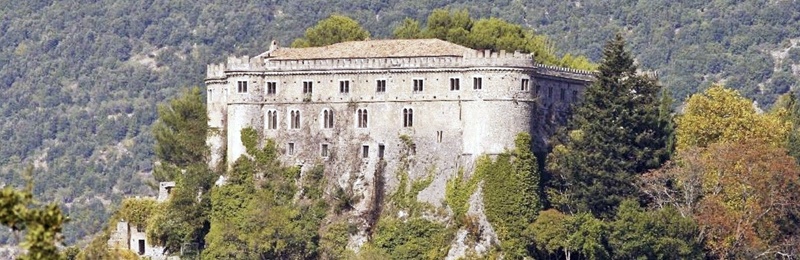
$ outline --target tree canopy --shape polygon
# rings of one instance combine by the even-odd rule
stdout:
[[[327,18],[320,21],[314,26],[306,29],[304,36],[296,40],[292,43],[292,47],[313,47],[324,46],[340,42],[364,40],[370,37],[369,32],[362,28],[357,21],[345,16],[334,14]]]

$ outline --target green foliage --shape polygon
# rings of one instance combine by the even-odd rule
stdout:
[[[554,45],[543,35],[535,35],[531,30],[523,28],[520,24],[514,24],[498,18],[479,19],[473,20],[466,9],[454,11],[447,9],[434,9],[428,17],[426,27],[420,31],[418,22],[406,18],[399,26],[394,29],[394,37],[406,39],[421,38],[437,38],[476,49],[489,49],[497,51],[503,50],[511,52],[518,51],[534,54],[535,60],[540,63],[589,70],[597,68],[586,57],[567,55],[560,59],[556,57]]]
[[[647,76],[637,74],[631,54],[624,49],[625,43],[622,36],[618,35],[609,42],[604,51],[605,58],[599,68],[599,73],[595,82],[586,89],[582,101],[575,108],[567,128],[560,133],[564,146],[556,147],[549,157],[548,170],[552,178],[549,187],[561,193],[554,202],[564,203],[554,205],[566,212],[590,212],[599,217],[607,218],[613,216],[616,207],[623,199],[637,196],[637,190],[632,184],[633,178],[637,175],[658,167],[669,157],[672,127],[668,117],[664,116],[664,112],[658,95],[662,88],[652,79]]]
[[[153,214],[154,210],[158,206],[155,200],[151,199],[128,198],[123,200],[121,205],[116,214],[115,219],[127,221],[130,225],[144,228],[147,226],[149,217]]]
[[[563,254],[567,259],[571,258],[572,254],[577,254],[586,259],[609,259],[611,256],[608,248],[606,244],[606,237],[608,233],[608,225],[604,222],[595,218],[591,214],[585,213],[581,213],[575,216],[567,215],[553,209],[542,212],[538,218],[528,226],[523,235],[531,243],[539,250],[552,257],[554,255]]]
[[[488,220],[492,225],[501,243],[501,248],[508,258],[521,258],[527,254],[524,242],[519,238],[529,223],[533,222],[542,206],[540,201],[539,188],[539,174],[536,160],[531,151],[531,137],[525,133],[520,133],[516,139],[516,148],[513,152],[501,154],[493,161],[487,157],[480,158],[476,165],[475,174],[483,180],[483,199],[485,211]]]
[[[320,256],[324,259],[340,259],[347,258],[352,259],[354,256],[353,252],[347,249],[347,246],[350,235],[356,231],[356,226],[349,223],[345,218],[336,222],[329,224],[322,233],[320,239]]]
[[[446,255],[454,232],[449,230],[442,224],[436,223],[419,217],[415,217],[404,220],[391,217],[384,217],[378,223],[376,228],[377,232],[373,237],[371,243],[374,247],[385,253],[388,259],[443,259]]]
[[[209,155],[209,150],[205,143],[208,130],[208,116],[206,112],[205,98],[201,94],[200,89],[196,87],[184,92],[181,97],[171,100],[169,105],[161,105],[158,110],[159,118],[153,128],[153,134],[156,140],[155,151],[157,158],[164,164],[184,168],[194,164],[206,163]],[[156,174],[156,181],[166,181],[173,180],[177,177],[173,174]],[[169,173],[175,173],[166,169],[158,172]]]
[[[35,201],[30,191],[30,184],[27,190],[16,190],[10,187],[6,187],[0,190],[0,225],[8,227],[17,235],[20,232],[25,231],[25,240],[20,243],[21,248],[27,251],[25,254],[18,256],[18,259],[64,259],[65,256],[58,252],[57,244],[61,242],[62,238],[61,234],[63,226],[68,220],[63,214],[59,206],[55,204],[41,205]],[[29,168],[27,173],[31,174],[33,168]]]
[[[781,96],[776,103],[771,112],[781,118],[784,122],[788,122],[791,126],[788,132],[785,148],[790,156],[794,157],[796,162],[800,163],[800,102],[798,102],[796,92],[792,91]]]
[[[682,217],[675,208],[669,207],[662,209],[647,211],[641,208],[636,201],[626,200],[621,203],[614,221],[610,223],[611,232],[608,239],[616,258],[625,259],[639,258],[644,259],[704,259],[703,248],[702,244],[698,239],[700,231],[696,223],[690,218]]]
[[[254,130],[247,128],[242,130],[242,141],[250,157],[240,157],[235,163],[232,170],[228,175],[227,184],[212,190],[212,200],[210,230],[205,239],[207,246],[202,255],[204,259],[232,258],[236,259],[315,258],[322,252],[329,254],[344,253],[336,248],[336,242],[327,241],[327,252],[320,249],[320,229],[322,222],[330,208],[323,198],[325,183],[323,166],[317,166],[301,175],[299,169],[283,167],[278,160],[277,150],[273,141],[267,140],[262,148],[258,148],[260,138]]]
[[[366,40],[371,35],[360,26],[358,22],[348,17],[334,14],[327,18],[320,21],[314,26],[307,29],[303,38],[297,39],[292,43],[292,47],[298,48],[324,46],[340,42]]]
[[[459,170],[458,175],[447,182],[445,190],[445,203],[452,209],[454,218],[461,223],[465,220],[466,214],[469,208],[468,202],[470,197],[476,190],[480,179],[474,174],[469,178],[465,178],[463,170]]]

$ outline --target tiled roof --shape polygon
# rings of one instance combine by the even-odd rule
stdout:
[[[343,42],[321,47],[299,48],[278,48],[271,52],[258,55],[269,59],[284,60],[323,59],[342,58],[375,58],[416,57],[459,56],[463,56],[465,53],[474,52],[474,50],[460,45],[437,39],[399,39],[397,40],[374,40]]]

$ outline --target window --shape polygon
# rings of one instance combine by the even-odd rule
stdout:
[[[246,81],[238,81],[237,84],[237,92],[240,93],[247,93],[248,82]]]
[[[138,242],[138,254],[140,255],[144,255],[145,253],[145,240],[141,239],[139,239]]]
[[[377,87],[376,92],[377,92],[381,93],[386,91],[386,80],[377,80]]]
[[[303,94],[309,94],[313,93],[313,82],[311,81],[303,81]]]
[[[287,148],[287,154],[290,155],[294,155],[295,145],[293,142],[289,142],[291,143],[288,143]]]
[[[384,158],[385,150],[385,145],[381,144],[379,144],[379,147],[378,156],[381,160],[382,159]]]
[[[266,86],[267,95],[275,95],[277,91],[277,82],[268,82],[267,81]]]
[[[273,110],[269,110],[267,113],[267,119],[266,117],[267,125],[267,129],[273,129],[271,130],[277,129],[277,111]]]
[[[413,109],[409,108],[404,108],[403,111],[403,127],[412,127],[413,125]]]
[[[529,88],[529,79],[522,79],[521,84],[521,91],[527,91]]]
[[[209,102],[211,101],[213,96],[212,95],[212,91],[210,88],[208,91],[207,98],[209,101]]]
[[[346,80],[341,80],[339,81],[340,89],[340,93],[349,93],[349,91],[350,81]]]
[[[320,148],[321,157],[322,157],[326,158],[329,157],[329,149],[328,144],[321,144],[321,150]]]
[[[366,109],[358,109],[357,112],[357,127],[360,128],[367,128],[368,124],[368,113]]]
[[[424,87],[424,80],[422,79],[414,79],[413,82],[413,87],[414,92],[422,92]]]
[[[441,143],[443,138],[443,131],[436,131],[437,135],[437,142]]]
[[[577,102],[578,98],[578,92],[577,90],[573,90],[572,93],[572,100],[573,102]]]
[[[553,87],[548,87],[548,98],[552,99],[553,95]]]
[[[481,90],[482,88],[482,78],[480,77],[474,77],[473,80],[473,89],[476,90]]]
[[[540,95],[539,93],[541,88],[539,84],[535,84],[534,87],[534,95],[537,97],[541,96]]]
[[[450,78],[450,90],[452,91],[456,91],[460,90],[460,79],[458,78]]]
[[[290,129],[299,129],[300,127],[300,111],[298,110],[292,110],[290,113]]]
[[[563,101],[566,99],[566,90],[563,88],[561,88],[560,91],[560,100]]]
[[[367,145],[363,145],[362,148],[362,158],[366,158],[365,159],[369,157],[369,146]]]
[[[328,129],[333,128],[334,122],[334,114],[332,110],[325,109],[322,114],[323,118],[323,128]]]

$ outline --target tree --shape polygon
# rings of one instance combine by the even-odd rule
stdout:
[[[702,244],[699,238],[699,228],[692,218],[681,216],[674,207],[668,207],[646,211],[639,206],[638,202],[631,200],[625,200],[618,209],[614,221],[610,223],[609,244],[613,251],[616,258],[623,259],[645,258],[650,259],[700,259],[704,258]]]
[[[362,28],[358,22],[348,17],[340,15],[331,15],[331,16],[318,22],[316,25],[306,30],[304,37],[296,40],[292,43],[292,47],[296,48],[324,46],[347,41],[357,41],[364,40],[370,37],[369,32]]]
[[[657,168],[668,159],[670,150],[668,146],[672,129],[668,118],[662,116],[660,99],[658,97],[661,88],[654,79],[637,73],[631,54],[624,49],[625,42],[620,34],[613,39],[604,48],[604,59],[600,66],[596,81],[586,88],[582,101],[575,106],[573,115],[569,120],[567,128],[560,131],[564,144],[555,147],[548,159],[548,170],[554,180],[549,185],[566,199],[555,199],[561,204],[556,206],[567,212],[591,212],[596,216],[605,218],[613,216],[616,207],[624,198],[637,198],[637,190],[632,184],[635,177],[651,169]]]
[[[63,214],[59,206],[53,203],[41,206],[34,201],[31,191],[33,185],[29,184],[26,190],[16,190],[10,187],[6,187],[0,190],[0,225],[9,227],[16,237],[19,232],[25,231],[25,240],[21,242],[20,246],[28,252],[17,259],[64,259],[64,255],[60,254],[58,250],[57,244],[63,239],[61,235],[63,226],[68,220]],[[28,175],[32,174],[32,167],[27,169]]]
[[[797,246],[798,225],[796,220],[800,213],[799,192],[800,184],[800,168],[782,147],[777,147],[762,140],[755,140],[744,140],[740,143],[724,142],[708,144],[707,147],[692,147],[679,151],[676,164],[648,174],[645,178],[651,181],[643,188],[657,200],[676,205],[696,220],[699,225],[706,247],[716,258],[754,258],[758,256],[771,256],[792,255],[800,250]]]
[[[410,18],[405,18],[402,22],[398,27],[394,29],[393,34],[394,38],[401,39],[413,39],[421,37],[420,25],[418,21]]]
[[[163,167],[158,167],[154,175],[157,181],[163,181],[174,180],[179,170],[193,164],[206,163],[210,152],[206,144],[206,140],[208,129],[208,119],[205,101],[199,88],[195,87],[184,92],[181,97],[173,99],[166,105],[160,105],[158,109],[159,117],[153,128],[153,134],[156,140],[155,151],[157,157]]]
[[[785,147],[790,156],[794,157],[797,162],[800,163],[800,102],[798,102],[796,94],[793,90],[780,97],[773,107],[771,113],[781,118],[785,122],[789,123],[790,127],[787,138]],[[800,50],[800,49],[792,49],[795,50]]]
[[[687,101],[684,109],[684,113],[676,118],[676,122],[679,126],[676,131],[677,145],[678,150],[694,147],[705,147],[712,143],[723,142],[739,142],[750,139],[761,140],[776,146],[783,146],[792,123],[786,122],[774,114],[768,114],[758,113],[753,106],[751,101],[741,96],[737,91],[725,88],[717,85],[710,88],[704,92],[692,95]]]
[[[206,111],[205,100],[202,96],[199,88],[192,88],[169,102],[169,106],[163,104],[159,108],[159,119],[153,130],[156,141],[155,151],[160,163],[155,169],[154,176],[158,181],[174,180],[176,184],[169,200],[152,215],[153,220],[147,228],[148,238],[155,243],[165,246],[166,251],[179,252],[184,245],[195,245],[202,249],[204,242],[203,238],[208,231],[208,212],[210,208],[210,199],[209,195],[213,184],[215,173],[209,169],[207,162],[210,149],[206,145],[206,138],[208,130],[208,119]]]
[[[545,253],[551,259],[558,255],[562,254],[567,259],[572,259],[573,254],[582,256],[578,258],[593,259],[609,259],[610,255],[606,243],[606,239],[608,231],[608,225],[602,221],[597,219],[586,213],[580,213],[576,215],[566,215],[554,209],[550,209],[541,212],[540,216],[525,229],[523,235],[533,247]]]

